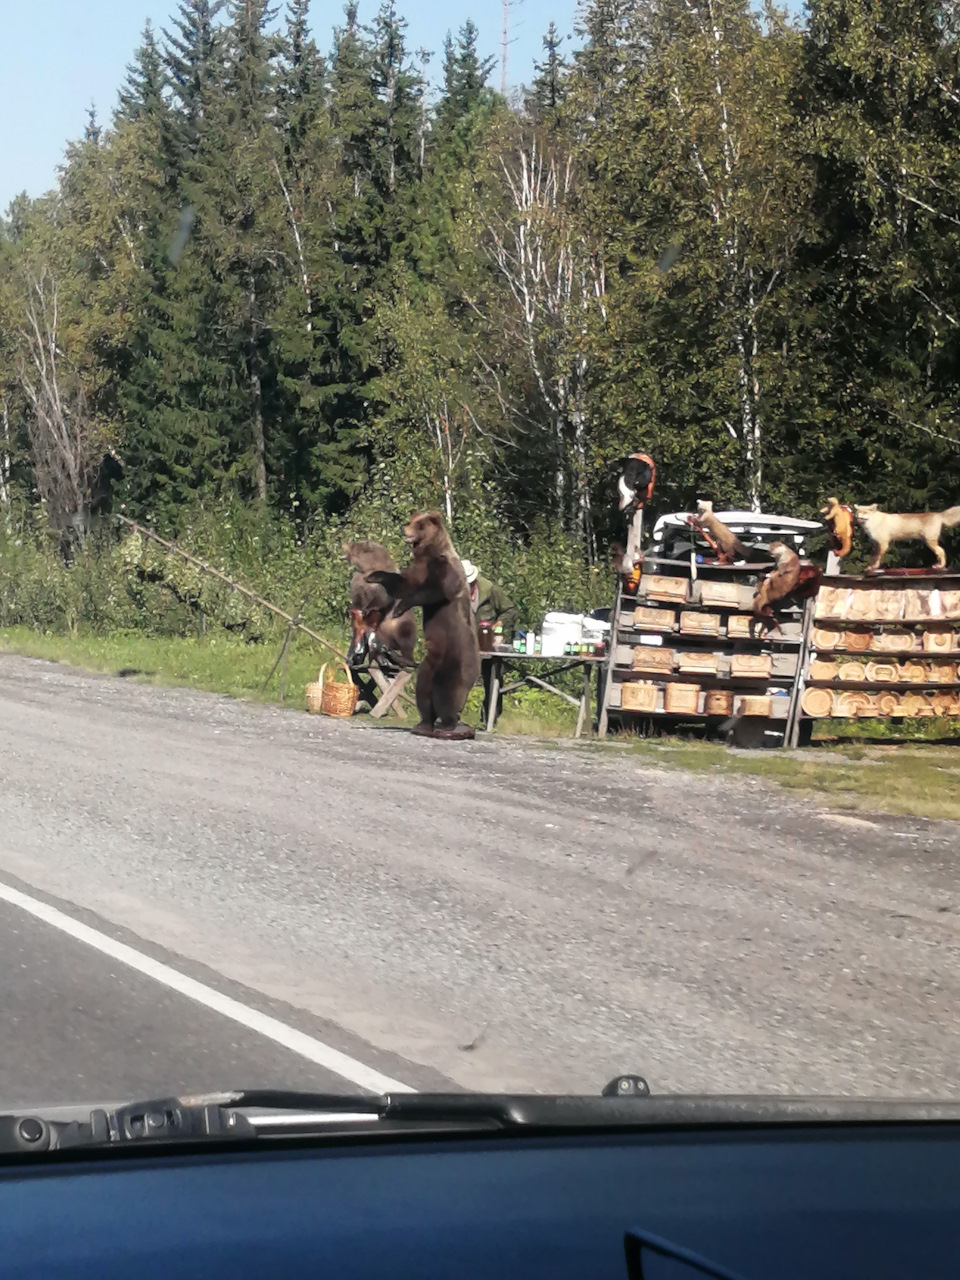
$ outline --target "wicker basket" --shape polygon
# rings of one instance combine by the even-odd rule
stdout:
[[[346,683],[337,683],[332,679],[326,679],[327,663],[321,667],[317,682],[308,684],[305,688],[305,698],[308,711],[346,719],[353,715],[356,708],[359,692],[346,665],[341,663],[342,668],[347,678]]]
[[[686,673],[709,674],[717,674],[719,669],[719,659],[717,654],[710,652],[702,652],[689,651],[680,653],[678,661],[678,668],[680,672]]]
[[[640,594],[650,599],[671,603],[682,603],[687,600],[689,582],[687,578],[652,574],[642,576],[640,587]]]
[[[817,659],[810,663],[809,678],[812,682],[838,679],[839,669],[838,661]]]
[[[682,633],[716,636],[720,634],[721,619],[719,614],[685,611],[680,614],[680,629]]]
[[[634,610],[633,621],[633,628],[643,630],[673,630],[676,624],[676,615],[673,610],[659,609],[651,607],[640,606]]]
[[[658,690],[657,686],[648,682],[636,681],[626,681],[621,684],[621,708],[627,710],[651,713],[656,710]]]
[[[659,673],[672,671],[676,657],[674,649],[653,647],[641,644],[636,646],[633,650],[632,659],[632,670]]]
[[[664,707],[667,712],[677,714],[697,714],[699,707],[700,685],[688,684],[676,682],[666,686],[664,694]]]
[[[732,654],[730,660],[730,671],[732,677],[753,677],[770,678],[772,671],[772,656],[768,654]]]
[[[732,714],[733,708],[733,694],[730,690],[718,689],[712,689],[705,692],[704,711],[707,716],[728,716]]]
[[[807,688],[804,692],[801,705],[804,712],[814,718],[824,718],[830,716],[833,705],[833,696],[829,690],[817,688]]]
[[[901,680],[916,684],[923,684],[928,678],[926,668],[923,663],[915,661],[908,661],[899,665],[898,673]]]
[[[900,697],[897,693],[891,692],[885,692],[877,695],[877,714],[884,717],[891,717],[900,714]]]
[[[737,710],[743,717],[769,717],[772,709],[772,697],[765,695],[741,695],[738,700]]]

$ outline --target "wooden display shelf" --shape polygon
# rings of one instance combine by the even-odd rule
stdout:
[[[736,714],[736,710],[730,713],[717,714],[701,712],[685,712],[667,711],[663,709],[647,710],[638,710],[623,707],[612,698],[608,705],[610,711],[620,715],[631,715],[643,717],[668,718],[683,721],[703,721],[712,720],[720,722]],[[750,716],[743,719],[760,723],[779,722],[786,721],[789,707],[789,698],[782,697],[773,697],[772,714],[768,716]]]
[[[857,628],[874,629],[885,627],[916,626],[936,627],[953,626],[960,630],[960,617],[950,618],[930,616],[910,618],[884,619],[863,619],[839,618],[835,616],[814,615],[814,626],[819,627],[836,625],[846,630],[853,630]]]
[[[632,614],[622,615],[616,632],[628,632],[633,638],[645,635],[674,636],[684,641],[707,642],[718,648],[729,650],[731,646],[750,645],[768,646],[773,645],[796,648],[802,643],[801,637],[781,636],[730,636],[724,631],[714,634],[680,631],[679,623],[670,628],[635,627],[632,622]],[[785,618],[786,623],[799,625],[799,619]],[[633,643],[632,639],[620,641],[620,643]]]
[[[812,645],[811,651],[822,656],[838,655],[842,657],[865,658],[912,658],[923,661],[932,661],[953,659],[960,660],[960,649],[935,651],[919,649],[885,650],[874,649],[862,650],[854,650],[839,648],[822,648]]]
[[[871,589],[879,583],[888,582],[898,586],[909,588],[912,583],[929,581],[940,582],[953,579],[960,587],[960,572],[953,570],[941,570],[932,569],[900,575],[891,571],[881,571],[859,574],[822,574],[821,583],[826,585],[857,586],[861,587],[869,585]]]
[[[960,692],[960,681],[944,682],[934,681],[883,681],[820,679],[806,679],[805,687],[825,688],[837,691],[904,692],[912,691],[921,692],[932,690],[952,690]]]
[[[705,687],[729,689],[735,693],[741,684],[748,686],[743,692],[756,693],[758,685],[791,688],[795,681],[795,676],[766,676],[722,675],[703,672],[665,672],[643,671],[631,668],[619,666],[614,668],[613,675],[631,679],[644,683],[681,683],[696,684]]]

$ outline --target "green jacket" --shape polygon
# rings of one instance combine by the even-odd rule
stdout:
[[[517,608],[499,585],[479,574],[476,582],[477,596],[472,605],[477,623],[486,622],[495,623],[499,622],[502,626],[505,641],[512,638],[517,616]]]

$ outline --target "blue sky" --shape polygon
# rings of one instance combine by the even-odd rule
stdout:
[[[0,211],[22,190],[35,197],[54,185],[66,142],[83,134],[88,104],[95,102],[102,121],[108,119],[145,21],[149,18],[157,29],[168,26],[177,0],[0,0],[0,85],[3,91],[5,126],[0,132]],[[422,46],[439,53],[446,30],[455,30],[469,17],[478,25],[484,53],[498,53],[501,16],[500,0],[448,0],[440,6],[430,0],[397,0],[397,9],[407,20],[409,45],[413,50]],[[528,80],[532,63],[540,55],[540,39],[552,18],[563,32],[573,32],[576,0],[512,0],[508,79],[512,85]],[[313,31],[322,50],[328,49],[332,28],[342,20],[342,1],[313,0]],[[361,20],[371,20],[380,0],[360,0]],[[491,78],[498,86],[499,70]],[[439,55],[431,65],[439,68]]]

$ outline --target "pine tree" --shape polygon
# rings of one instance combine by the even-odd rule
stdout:
[[[126,80],[119,94],[118,116],[131,120],[137,120],[145,116],[157,118],[165,105],[164,94],[166,79],[162,56],[156,42],[151,24],[148,20],[144,27],[142,42],[135,55],[134,62],[128,67]]]
[[[178,15],[173,20],[173,32],[163,31],[165,43],[164,59],[179,110],[181,121],[182,143],[186,154],[192,154],[197,147],[202,119],[215,83],[222,70],[218,47],[220,39],[216,21],[224,7],[225,0],[180,0]]]
[[[494,57],[480,58],[477,48],[479,33],[474,23],[469,20],[460,28],[456,43],[448,33],[444,42],[443,91],[437,117],[442,124],[450,125],[470,114],[484,98],[488,78],[497,61]]]
[[[535,76],[525,101],[526,110],[534,120],[551,122],[567,95],[567,85],[568,67],[561,51],[563,40],[554,22],[551,22],[542,40],[544,59],[534,65]]]

